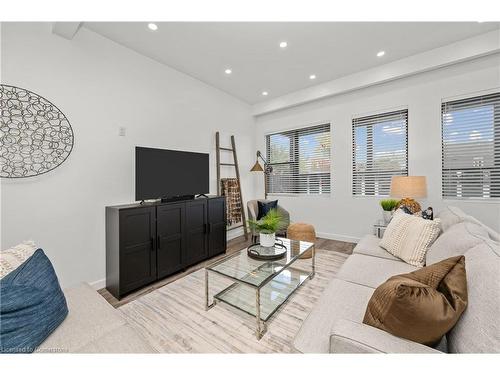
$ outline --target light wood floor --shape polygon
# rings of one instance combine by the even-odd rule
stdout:
[[[240,250],[247,247],[251,243],[250,239],[246,241],[243,235],[229,241],[228,242],[226,254],[207,260],[176,274],[161,280],[126,296],[120,300],[117,299],[104,288],[97,291],[114,307],[117,308],[159,289],[198,270],[202,269],[207,265],[222,257]],[[328,251],[333,251],[345,254],[351,254],[355,244],[347,242],[338,241],[320,238],[317,238],[316,244],[316,248]]]
[[[118,310],[127,322],[139,334],[159,353],[296,353],[293,342],[304,321],[330,281],[338,271],[348,256],[345,251],[335,251],[320,249],[316,247],[316,273],[314,278],[306,281],[296,290],[267,323],[267,331],[259,341],[255,336],[256,318],[220,302],[205,312],[205,273],[202,269],[192,273],[121,306]],[[232,282],[220,276],[211,274],[209,280],[209,297],[227,287]],[[294,264],[294,268],[310,269],[311,259],[299,259]],[[341,245],[342,250],[347,250],[347,246]],[[247,302],[253,302],[250,297]]]

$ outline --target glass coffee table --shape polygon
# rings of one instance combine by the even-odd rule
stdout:
[[[271,317],[305,281],[314,277],[315,271],[315,251],[313,243],[280,238],[286,248],[286,252],[283,258],[270,261],[257,260],[249,257],[246,249],[234,254],[229,255],[205,268],[205,288],[206,310],[215,306],[217,302],[223,302],[256,318],[256,335],[259,340],[266,331],[266,323]],[[209,300],[209,274],[215,274],[231,280],[233,284],[214,294],[212,304]],[[307,251],[312,253],[311,259],[300,259],[300,267],[292,267]]]

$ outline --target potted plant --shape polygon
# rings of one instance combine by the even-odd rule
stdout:
[[[393,213],[397,206],[399,202],[398,200],[392,199],[384,199],[380,201],[380,204],[383,210],[383,218],[385,223],[388,224],[392,218]]]
[[[248,220],[249,226],[253,229],[259,233],[259,241],[262,246],[267,247],[271,247],[275,245],[276,232],[281,229],[284,229],[284,224],[282,215],[275,209],[271,209],[265,216],[258,220]]]

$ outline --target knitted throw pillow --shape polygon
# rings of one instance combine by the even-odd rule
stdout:
[[[0,278],[2,278],[8,274],[13,271],[31,257],[37,248],[33,241],[24,241],[24,242],[9,249],[0,251]]]
[[[400,211],[396,211],[391,221],[385,231],[382,239],[379,245],[393,255],[414,266],[421,267],[425,265],[425,256],[429,247],[439,235],[440,231],[440,223],[439,219],[431,220],[427,220],[417,216],[406,214]]]

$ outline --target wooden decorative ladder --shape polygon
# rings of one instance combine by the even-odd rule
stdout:
[[[243,198],[241,184],[238,161],[237,156],[234,135],[231,135],[231,148],[220,147],[220,137],[219,132],[216,132],[216,153],[217,175],[217,195],[221,195],[221,166],[226,167],[234,167],[238,184],[240,200],[242,222],[241,225],[233,226],[227,229],[228,231],[237,229],[243,227],[244,235],[246,241],[248,238],[248,231],[246,223],[246,219],[245,208],[243,202]],[[233,157],[233,163],[221,163],[221,151],[231,152]]]

